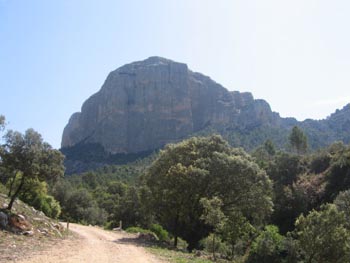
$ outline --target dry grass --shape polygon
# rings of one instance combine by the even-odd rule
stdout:
[[[146,249],[152,253],[165,260],[168,262],[173,263],[209,263],[214,262],[210,260],[210,259],[202,257],[198,257],[193,254],[194,253],[189,253],[175,250],[171,250],[166,248],[158,247],[150,247]]]

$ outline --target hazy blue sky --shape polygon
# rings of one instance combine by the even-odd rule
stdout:
[[[94,0],[0,0],[0,114],[4,114],[9,122],[8,127],[21,131],[31,127],[40,132],[46,141],[59,148],[63,128],[72,113],[80,110],[82,103],[91,95],[99,90],[109,72],[124,64],[156,55],[187,63],[192,70],[204,73],[230,90],[249,91],[257,98],[263,98],[269,102],[273,110],[279,112],[284,117],[293,116],[300,120],[307,118],[324,118],[350,101],[350,1],[346,0],[209,0],[148,0],[140,1]]]

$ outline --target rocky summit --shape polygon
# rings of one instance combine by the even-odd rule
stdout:
[[[307,120],[303,122],[299,122],[292,118],[281,118],[278,113],[273,112],[266,101],[254,99],[251,93],[233,91],[229,91],[205,75],[189,70],[186,64],[176,62],[160,57],[151,57],[143,61],[135,62],[123,66],[110,73],[101,89],[84,103],[80,112],[73,114],[63,132],[62,149],[70,149],[77,146],[92,145],[109,154],[132,154],[150,151],[161,147],[168,143],[176,142],[193,134],[198,134],[215,131],[221,134],[235,146],[242,146],[249,149],[257,146],[265,140],[270,138],[279,146],[285,140],[288,132],[292,126],[297,125],[301,126],[310,138],[311,146],[316,147],[336,139],[349,141],[350,120],[349,105],[322,121]]]
[[[134,153],[146,151],[158,148],[168,143],[177,141],[210,125],[215,126],[221,126],[231,123],[240,126],[255,126],[263,123],[276,124],[279,119],[278,114],[272,113],[268,104],[262,100],[254,100],[250,93],[231,92],[204,75],[190,71],[185,64],[158,57],[151,57],[146,60],[125,65],[110,73],[100,91],[93,95],[83,104],[81,112],[73,114],[64,130],[62,141],[62,148],[70,147],[80,143],[98,143],[107,151],[111,153]]]

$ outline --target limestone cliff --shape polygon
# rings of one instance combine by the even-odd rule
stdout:
[[[346,143],[350,142],[350,106],[348,105],[324,120],[307,120],[299,122],[293,118],[281,118],[278,113],[272,112],[268,103],[263,100],[255,100],[251,93],[243,93],[236,91],[229,91],[208,77],[199,73],[192,72],[185,64],[158,57],[151,57],[146,60],[132,63],[121,67],[110,73],[99,92],[93,95],[83,104],[81,112],[73,114],[63,132],[62,149],[67,156],[67,160],[82,160],[87,163],[93,160],[104,163],[107,159],[111,163],[122,160],[127,160],[132,155],[134,159],[141,153],[146,153],[172,142],[176,142],[192,135],[206,135],[213,132],[222,134],[233,146],[241,146],[249,150],[254,148],[262,143],[267,139],[272,139],[278,147],[284,147],[288,141],[288,133],[294,125],[300,126],[307,134],[311,147],[315,149],[322,147],[336,140],[341,140]]]
[[[93,95],[83,104],[81,112],[73,114],[63,132],[62,148],[70,147],[79,143],[88,144],[100,144],[108,152],[113,154],[120,153],[134,153],[147,151],[158,148],[168,143],[177,141],[208,126],[219,127],[231,124],[240,128],[265,124],[271,124],[276,125],[280,118],[277,113],[272,113],[268,104],[261,100],[254,100],[250,93],[230,92],[223,87],[206,76],[190,71],[185,64],[158,57],[151,57],[146,60],[125,65],[110,73],[100,91]]]

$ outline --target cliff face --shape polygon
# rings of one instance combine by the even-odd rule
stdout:
[[[279,115],[272,112],[268,104],[261,100],[254,100],[250,93],[230,92],[209,78],[201,74],[190,71],[186,64],[179,63],[157,57],[153,57],[126,65],[110,73],[100,91],[93,95],[83,104],[81,112],[73,114],[63,132],[62,148],[71,147],[78,144],[100,144],[108,152],[113,154],[122,153],[136,153],[156,149],[168,143],[177,141],[208,126],[223,127],[230,124],[231,128],[238,127],[250,127],[262,125],[277,125],[280,121]]]
[[[158,57],[152,57],[143,61],[135,62],[121,67],[110,73],[100,91],[93,95],[83,104],[81,112],[73,114],[63,132],[62,147],[66,154],[68,159],[83,159],[88,162],[92,159],[116,161],[110,156],[127,159],[130,154],[136,158],[138,153],[145,153],[161,147],[168,143],[176,142],[194,134],[207,134],[213,132],[220,133],[234,146],[241,146],[247,149],[252,149],[261,144],[267,139],[271,139],[280,147],[286,146],[289,130],[295,125],[300,126],[305,132],[313,149],[321,147],[340,139],[346,143],[350,142],[350,105],[345,106],[342,110],[338,110],[328,118],[320,121],[310,120],[299,122],[292,118],[281,118],[278,113],[272,112],[268,103],[263,100],[255,100],[250,93],[231,92],[204,75],[190,71],[186,64],[176,62]]]

